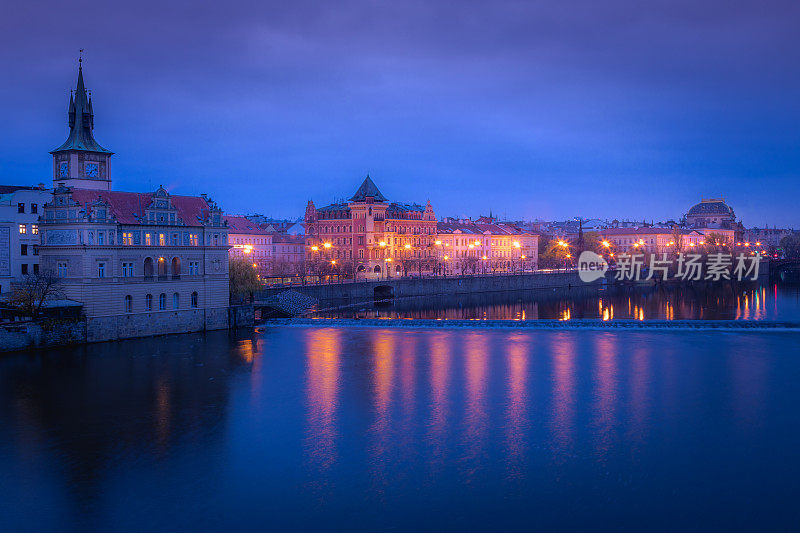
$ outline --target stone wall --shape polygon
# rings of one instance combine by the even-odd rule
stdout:
[[[576,271],[568,272],[542,272],[508,275],[465,276],[453,277],[388,279],[379,281],[364,281],[352,283],[300,286],[293,286],[293,290],[316,299],[323,304],[327,301],[340,301],[344,300],[352,302],[371,301],[375,299],[376,288],[389,287],[393,298],[439,295],[451,295],[556,288],[570,288],[600,286],[606,280],[600,280],[592,284],[586,284],[580,280]],[[262,302],[288,289],[285,288],[266,289],[255,296],[256,301]]]
[[[95,342],[166,334],[185,333],[209,330],[224,329],[228,327],[228,308],[218,308],[216,309],[198,309],[163,311],[96,317],[87,318],[87,342]]]
[[[82,320],[71,321],[63,320],[51,320],[47,319],[36,322],[0,326],[0,352],[22,350],[30,348],[42,348],[84,343],[86,341],[87,327],[86,322]]]

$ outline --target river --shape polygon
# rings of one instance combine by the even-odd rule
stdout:
[[[361,328],[269,326],[258,332],[175,335],[0,357],[0,531],[83,531],[353,529],[591,529],[788,529],[797,523],[796,498],[800,493],[800,421],[795,410],[800,401],[800,332],[628,331]],[[744,319],[797,319],[797,291],[770,286],[753,289],[744,308],[741,299],[705,299],[704,314]],[[529,302],[486,303],[481,313],[509,318],[533,314]],[[614,317],[629,314],[625,295],[616,295]],[[647,317],[665,314],[663,302],[643,305]],[[603,314],[597,301],[573,308]],[[538,316],[561,312],[539,304]]]

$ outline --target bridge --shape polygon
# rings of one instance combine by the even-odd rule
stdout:
[[[782,259],[770,261],[769,272],[771,278],[784,282],[791,283],[795,283],[800,282],[800,259]]]
[[[534,290],[595,291],[606,284],[605,278],[590,284],[582,282],[574,269],[565,271],[540,271],[524,273],[444,277],[409,277],[338,283],[332,283],[268,288],[254,295],[254,308],[274,308],[277,296],[290,290],[312,299],[316,302],[318,308],[333,307],[403,298],[448,295],[462,295],[481,293]],[[288,303],[290,307],[296,304]]]

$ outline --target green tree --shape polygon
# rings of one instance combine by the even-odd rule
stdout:
[[[234,258],[229,261],[229,293],[231,302],[242,302],[246,297],[250,297],[255,292],[263,288],[263,284],[252,262],[242,258]]]

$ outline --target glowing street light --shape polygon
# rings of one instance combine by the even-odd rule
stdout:
[[[513,241],[513,243],[512,243],[515,248],[521,248],[521,246],[519,242],[517,241]]]
[[[436,240],[435,243],[436,246],[440,246],[442,245],[442,241],[440,240]]]
[[[379,244],[380,247],[386,247],[387,245],[388,244],[384,241],[380,241]]]
[[[324,248],[328,249],[332,247],[332,244],[330,242],[326,242],[323,244]]]
[[[316,251],[315,252],[319,250],[319,247],[317,246],[313,246],[311,247],[312,251]]]
[[[410,244],[406,244],[405,243],[404,248],[407,250],[411,249],[411,245]]]
[[[602,246],[606,248],[609,248],[610,246],[610,242],[606,240],[603,240],[602,242]]]

